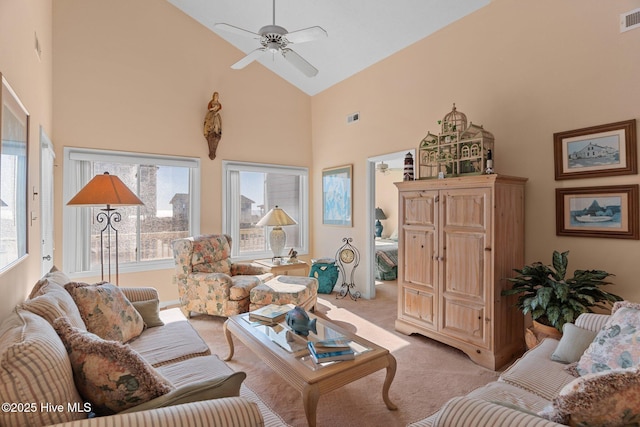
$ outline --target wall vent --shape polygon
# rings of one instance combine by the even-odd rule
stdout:
[[[347,124],[350,124],[358,121],[359,119],[359,112],[357,112],[347,116]]]
[[[620,15],[620,32],[625,32],[633,29],[640,28],[640,8],[628,12]]]

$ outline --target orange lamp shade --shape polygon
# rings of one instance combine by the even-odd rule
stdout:
[[[116,206],[122,206],[143,205],[144,203],[116,176],[105,172],[101,175],[97,175],[84,186],[66,205],[74,205],[97,206],[103,205]]]

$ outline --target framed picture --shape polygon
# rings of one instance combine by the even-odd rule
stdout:
[[[322,170],[323,224],[328,225],[344,226],[351,227],[352,223],[352,165],[336,167]]]
[[[29,120],[29,114],[4,77],[0,74],[1,83],[0,100],[0,264],[0,271],[5,270],[22,258],[27,255],[27,229],[28,223],[27,200],[27,164]]]
[[[555,180],[634,174],[637,174],[637,160],[636,121],[635,119],[626,121],[557,133],[554,134],[554,146]]]
[[[639,184],[625,185],[573,188],[562,188],[556,189],[556,234],[562,236],[595,237],[630,239],[639,239],[639,208],[638,204]]]

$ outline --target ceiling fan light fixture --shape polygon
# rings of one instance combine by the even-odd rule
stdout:
[[[263,53],[268,52],[273,54],[279,53],[292,65],[308,77],[312,77],[318,74],[318,70],[294,51],[288,47],[289,44],[302,43],[327,37],[327,32],[322,28],[317,26],[303,29],[288,33],[286,29],[275,24],[275,0],[273,0],[273,24],[264,26],[256,33],[229,24],[221,23],[216,23],[215,27],[220,30],[258,39],[261,46],[248,54],[243,58],[232,65],[232,69],[241,69],[260,57]]]

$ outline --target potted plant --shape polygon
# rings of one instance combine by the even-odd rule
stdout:
[[[567,278],[568,251],[561,253],[553,251],[552,266],[545,265],[540,262],[536,262],[521,269],[513,269],[519,274],[515,277],[506,279],[513,283],[512,288],[502,291],[502,296],[519,295],[516,305],[523,314],[531,314],[533,320],[540,323],[554,328],[561,333],[564,323],[573,323],[580,314],[587,312],[593,312],[594,307],[606,309],[609,304],[623,299],[618,296],[600,288],[611,283],[604,280],[613,274],[600,270],[575,270],[573,277]]]

